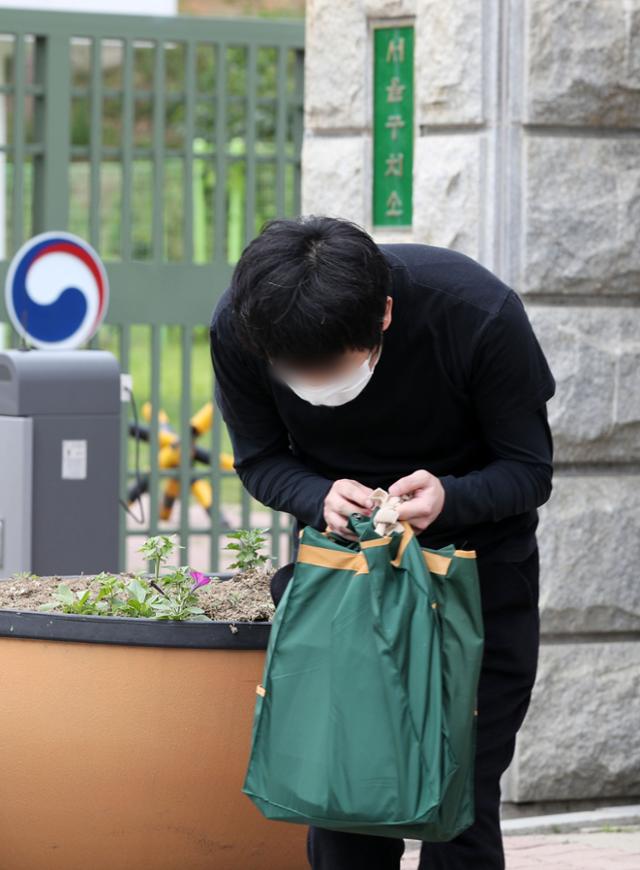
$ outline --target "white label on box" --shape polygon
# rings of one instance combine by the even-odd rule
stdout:
[[[87,440],[62,440],[62,479],[86,479],[87,475]]]

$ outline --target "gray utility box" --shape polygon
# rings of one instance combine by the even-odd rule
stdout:
[[[65,575],[119,570],[120,378],[119,361],[109,352],[97,350],[10,350],[0,352],[0,580],[18,571],[30,571],[39,575]]]

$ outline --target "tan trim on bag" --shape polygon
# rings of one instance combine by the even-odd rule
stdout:
[[[368,573],[368,566],[364,555],[360,552],[342,552],[308,544],[300,543],[296,561],[320,567],[329,567],[341,570],[352,570],[359,574]]]
[[[297,561],[319,567],[328,567],[340,570],[354,571],[357,575],[370,573],[364,552],[343,552],[309,544],[301,543],[298,549]],[[447,575],[451,561],[451,557],[422,550],[426,565],[431,572],[442,575]],[[406,523],[405,530],[396,556],[390,563],[399,568],[405,550],[414,534],[410,525]],[[390,536],[383,538],[361,542],[361,548],[384,545],[389,542]],[[462,558],[476,558],[476,551],[454,550],[455,555]]]
[[[447,575],[451,561],[451,557],[444,556],[423,550],[423,555],[430,571],[438,574]],[[475,551],[470,551],[454,550],[456,556],[464,558],[475,558]]]
[[[434,553],[428,552],[423,550],[423,555],[428,568],[432,572],[437,574],[446,575],[449,569],[451,561],[451,557],[444,556]]]
[[[399,567],[404,552],[410,541],[414,537],[414,533],[409,521],[401,521],[404,530],[396,556],[390,563],[396,567]]]
[[[366,548],[387,545],[391,540],[391,536],[384,536],[380,538],[365,541],[361,541],[360,544],[361,548]]]

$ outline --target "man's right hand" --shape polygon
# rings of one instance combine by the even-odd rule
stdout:
[[[356,512],[369,516],[375,504],[370,498],[374,490],[354,480],[346,479],[339,479],[334,482],[324,501],[324,518],[329,529],[350,540],[358,540],[357,536],[349,529],[346,522],[350,514]]]

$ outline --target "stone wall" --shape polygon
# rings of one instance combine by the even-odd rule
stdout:
[[[520,293],[558,383],[548,411],[556,445],[554,491],[540,511],[542,641],[537,681],[512,764],[503,778],[503,798],[513,813],[522,802],[559,806],[632,802],[640,793],[640,307],[640,0],[379,0],[308,0],[305,123],[303,154],[303,211],[353,219],[370,231],[371,151],[371,48],[369,24],[372,19],[413,20],[416,28],[414,195],[414,230],[375,232],[377,241],[415,241],[456,248],[478,259]]]

